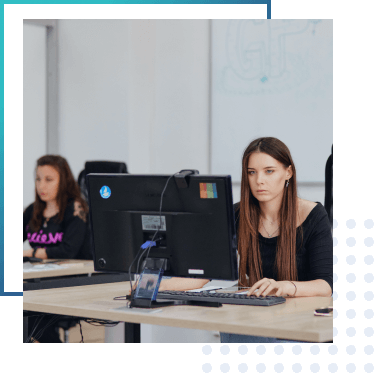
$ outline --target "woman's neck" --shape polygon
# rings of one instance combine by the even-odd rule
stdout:
[[[49,214],[53,213],[57,213],[59,211],[59,207],[56,200],[54,200],[46,202],[45,211],[45,212]]]
[[[272,222],[276,221],[279,217],[279,213],[281,208],[281,205],[282,197],[278,197],[278,199],[276,198],[271,201],[267,202],[260,202],[259,204],[261,213],[265,219],[266,219],[271,222]]]

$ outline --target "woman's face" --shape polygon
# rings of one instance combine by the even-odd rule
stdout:
[[[259,152],[257,153],[252,153],[249,158],[248,163],[248,178],[251,191],[254,197],[260,202],[265,202],[270,201],[282,195],[285,187],[285,182],[292,177],[292,169],[290,165],[287,169],[278,161],[269,155],[264,153]]]
[[[48,202],[51,201],[56,200],[58,192],[59,186],[59,173],[54,167],[47,165],[42,166],[38,166],[36,176],[36,188],[38,195],[42,201]]]

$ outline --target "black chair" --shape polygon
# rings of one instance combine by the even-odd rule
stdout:
[[[128,173],[127,169],[127,165],[123,162],[103,161],[86,161],[85,164],[85,168],[80,173],[78,179],[78,183],[82,193],[82,195],[88,203],[88,196],[85,179],[87,174],[92,173]]]
[[[324,205],[329,218],[330,223],[332,226],[333,222],[333,148],[332,146],[331,154],[328,159],[326,163],[325,174],[325,198]]]

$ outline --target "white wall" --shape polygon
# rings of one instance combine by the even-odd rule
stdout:
[[[24,185],[23,198],[23,208],[25,208],[34,201],[34,172],[37,159],[46,153],[46,26],[24,25],[23,34],[23,119],[24,126],[23,129],[23,181]]]
[[[46,27],[42,26],[30,25],[24,24],[23,33],[23,209],[33,202],[35,198],[34,190],[35,170],[36,162],[39,157],[45,154],[47,150],[46,125]],[[28,240],[23,243],[23,249],[29,249],[30,247]]]
[[[85,160],[113,160],[128,161],[128,138],[127,117],[128,113],[127,92],[128,85],[127,76],[128,67],[127,60],[128,53],[127,44],[127,22],[123,20],[58,20],[59,44],[59,153],[66,157],[76,177],[83,168]]]
[[[210,151],[209,111],[209,74],[209,20],[58,20],[59,56],[59,153],[67,158],[75,176],[81,171],[86,160],[120,160],[126,162],[131,173],[172,173],[185,168],[195,168],[204,174],[208,174]],[[146,341],[160,339],[164,342],[204,342],[204,333],[184,331],[181,335],[177,329],[159,327],[143,326],[142,333]],[[300,195],[311,200],[323,201],[324,190],[318,185],[300,188]],[[240,201],[240,189],[238,183],[233,186],[234,201]],[[24,183],[24,192],[33,192],[33,185]],[[209,331],[209,342],[218,338]],[[30,153],[25,150],[25,160]]]
[[[208,35],[208,20],[190,20],[186,22],[175,20],[60,20],[58,24],[59,30],[59,114],[59,139],[60,153],[67,158],[75,175],[79,174],[86,160],[125,160],[131,173],[173,173],[184,168],[196,168],[206,174],[208,166]]]

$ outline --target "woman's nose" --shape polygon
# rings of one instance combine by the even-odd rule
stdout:
[[[258,172],[256,177],[258,185],[259,183],[263,183],[264,178],[263,174],[259,173]]]

